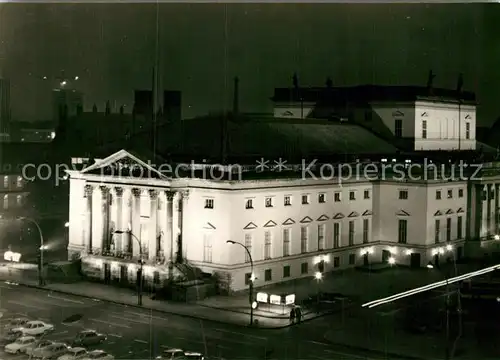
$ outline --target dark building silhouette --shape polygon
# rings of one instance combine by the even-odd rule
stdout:
[[[166,121],[177,122],[182,120],[182,97],[180,91],[168,90],[164,91],[163,108],[163,116]]]
[[[151,90],[135,90],[134,95],[134,115],[145,116],[149,116],[152,114],[153,100],[153,94]]]

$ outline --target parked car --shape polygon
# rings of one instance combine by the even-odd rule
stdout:
[[[26,348],[24,352],[28,355],[30,356],[34,350],[40,348],[44,348],[53,344],[53,341],[47,340],[41,340],[32,344],[28,347]]]
[[[28,318],[24,317],[20,317],[16,318],[13,318],[7,321],[8,322],[4,325],[4,329],[6,330],[9,330],[20,327],[24,326],[26,323],[30,321]]]
[[[2,345],[9,344],[13,342],[23,335],[22,334],[20,331],[15,331],[9,330],[0,340],[0,341]]]
[[[19,338],[14,342],[5,346],[4,351],[7,353],[14,354],[18,354],[24,352],[25,348],[29,347],[31,345],[36,342],[36,338],[32,336],[23,336]]]
[[[184,360],[206,360],[206,359],[203,354],[196,352],[185,352],[183,357],[181,358]]]
[[[43,359],[53,359],[58,357],[64,354],[68,351],[68,347],[66,344],[62,343],[55,343],[43,348],[38,348],[34,349],[31,356],[34,358]]]
[[[102,350],[95,350],[88,352],[87,355],[80,359],[83,360],[114,360],[114,356],[111,355]]]
[[[42,335],[49,331],[52,331],[55,327],[51,324],[46,323],[42,321],[36,321],[29,321],[23,326],[12,329],[15,331],[19,331],[23,333],[23,335],[27,335],[34,336]]]
[[[65,354],[58,357],[57,360],[77,360],[82,359],[87,356],[88,353],[86,349],[81,347],[71,347],[73,348],[68,348],[67,352]]]
[[[185,354],[184,350],[180,349],[172,348],[173,349],[168,349],[164,350],[162,355],[157,358],[157,359],[168,360],[181,359]]]
[[[99,333],[95,330],[84,330],[79,333],[75,339],[72,344],[74,346],[87,346],[99,344],[103,342],[107,339],[107,336],[103,334]]]

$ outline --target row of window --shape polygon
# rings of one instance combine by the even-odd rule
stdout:
[[[9,198],[12,197],[6,194],[3,199],[3,206],[2,208],[6,210],[7,209],[9,208]],[[16,204],[17,206],[21,206],[22,204],[22,197],[21,195],[17,195],[16,198]]]
[[[408,190],[399,190],[399,199],[402,200],[407,200],[408,198]],[[436,200],[441,200],[442,198],[442,191],[440,190],[436,190]],[[452,200],[453,196],[453,189],[448,189],[447,192],[447,198]],[[464,194],[464,193],[463,189],[458,189],[458,198],[463,198]]]
[[[283,266],[282,277],[284,279],[291,277],[291,267],[292,266],[288,265]],[[266,269],[264,272],[264,281],[269,282],[273,280],[273,276],[272,269]],[[305,262],[300,264],[301,270],[301,275],[307,275],[309,272],[309,262]],[[333,268],[340,268],[341,264],[341,259],[338,255],[333,258]],[[356,254],[352,253],[348,255],[348,265],[355,265],[356,261]],[[245,284],[248,285],[250,281],[251,277],[251,273],[245,273]],[[323,269],[319,271],[324,272],[324,263],[322,263],[323,267]],[[321,262],[318,266],[318,270],[320,268]]]
[[[10,177],[8,176],[4,176],[3,185],[4,188],[9,188],[10,182]],[[16,185],[19,189],[20,188],[23,186],[23,180],[21,176],[19,176],[17,178]]]
[[[394,127],[395,131],[395,136],[400,138],[403,137],[403,120],[401,119],[395,119],[395,123]],[[427,120],[422,120],[422,139],[427,139]],[[469,140],[471,133],[470,135],[471,126],[470,122],[465,122],[465,139]]]
[[[275,207],[275,197],[270,196],[266,197],[264,203],[266,207]],[[301,197],[301,204],[306,205],[311,203],[311,194],[302,194]],[[207,209],[214,209],[214,198],[206,198],[204,207]],[[327,203],[327,193],[319,193],[317,196],[317,203]],[[286,194],[283,199],[283,206],[292,206],[292,196]],[[254,209],[254,199],[246,199],[245,204],[245,209]],[[333,202],[342,202],[342,192],[334,192]],[[349,193],[349,201],[356,201],[356,190],[350,190]],[[363,190],[363,199],[370,199],[370,190]]]
[[[408,228],[408,224],[407,220],[401,219],[398,222],[398,243],[403,244],[407,244]],[[456,239],[463,239],[463,217],[458,215],[456,226]],[[446,218],[446,224],[445,241],[447,242],[452,241],[452,218]],[[442,241],[441,236],[441,220],[436,218],[435,223],[435,243],[437,244]]]

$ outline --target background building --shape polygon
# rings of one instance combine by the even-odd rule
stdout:
[[[60,118],[62,109],[67,108],[67,116],[72,117],[76,116],[80,111],[79,109],[83,109],[84,104],[83,93],[74,89],[68,89],[62,87],[52,90],[53,111],[52,110],[53,117],[53,121],[57,124]]]
[[[9,80],[0,77],[0,140],[8,140],[8,136],[10,129],[11,116],[10,99],[10,84]]]

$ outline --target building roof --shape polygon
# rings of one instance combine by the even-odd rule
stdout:
[[[387,101],[396,102],[403,102],[421,100],[439,101],[446,102],[452,101],[455,102],[461,99],[462,103],[467,103],[476,104],[476,95],[471,92],[458,92],[454,90],[439,88],[434,88],[430,89],[424,86],[396,86],[374,85],[360,85],[351,87],[314,87],[292,88],[275,88],[274,96],[271,99],[276,102],[307,102],[332,104],[355,103],[383,102]]]
[[[308,158],[319,156],[334,156],[384,154],[392,154],[398,152],[397,148],[365,129],[357,125],[312,119],[280,119],[269,117],[237,116],[213,115],[170,124],[163,127],[158,131],[158,153],[165,155],[178,156],[197,159],[201,155],[207,159],[220,160],[224,152],[224,137],[226,141],[225,150],[227,160],[257,159],[261,158],[274,159],[301,159],[306,153]]]

